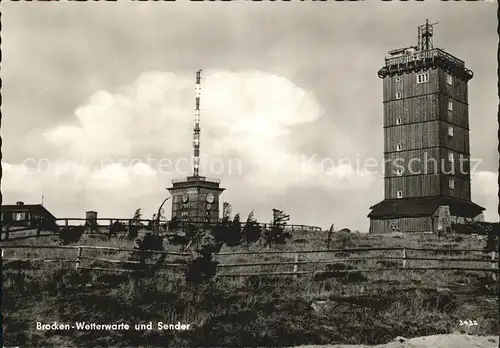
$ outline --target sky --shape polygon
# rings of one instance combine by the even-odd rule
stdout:
[[[472,174],[472,201],[486,208],[485,220],[498,221],[497,180],[499,160],[497,150],[497,32],[496,3],[433,2],[429,3],[309,3],[163,3],[159,2],[89,3],[34,3],[2,3],[2,182],[3,204],[42,202],[57,217],[84,217],[87,210],[97,211],[100,217],[131,218],[138,207],[148,219],[167,195],[172,180],[192,175],[191,166],[195,71],[203,68],[201,100],[201,174],[222,180],[223,197],[244,219],[252,209],[261,223],[270,221],[273,207],[292,215],[289,223],[341,228],[367,232],[369,207],[383,199],[383,130],[382,81],[376,76],[389,50],[417,44],[417,27],[426,21],[439,22],[434,28],[434,45],[462,59],[475,74],[469,85],[470,151],[479,164]],[[380,164],[366,168],[367,161]]]

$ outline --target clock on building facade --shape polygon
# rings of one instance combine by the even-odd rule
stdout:
[[[169,190],[173,197],[172,204],[172,218],[177,217],[182,221],[197,224],[202,224],[207,223],[214,224],[218,222],[219,218],[219,198],[224,189],[219,187],[219,180],[207,179],[203,177],[188,177],[188,179],[181,181],[175,181]]]

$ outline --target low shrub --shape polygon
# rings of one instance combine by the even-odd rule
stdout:
[[[85,226],[65,226],[59,230],[59,234],[60,244],[65,245],[76,243],[80,240],[84,232],[85,228]]]

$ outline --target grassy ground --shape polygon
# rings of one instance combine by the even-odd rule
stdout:
[[[494,335],[499,332],[497,299],[499,286],[486,273],[457,271],[445,272],[388,271],[363,274],[366,278],[314,280],[310,277],[248,278],[220,278],[212,283],[197,287],[166,275],[136,280],[127,275],[117,275],[71,269],[74,265],[37,264],[23,265],[13,262],[5,268],[3,301],[5,346],[58,346],[72,347],[149,346],[175,347],[188,346],[286,346],[305,344],[363,343],[370,344],[384,343],[398,336],[411,337],[461,331],[475,334]],[[402,238],[353,234],[336,236],[331,248],[354,247],[387,247],[480,248],[485,244],[474,238],[454,236],[439,239],[431,235],[409,235]],[[132,325],[129,331],[92,330],[46,331],[36,330],[36,321],[44,324],[82,321],[107,324],[124,322]],[[280,250],[298,250],[325,249],[326,234],[305,235],[297,233],[293,241]],[[57,258],[76,257],[75,251],[47,250],[32,251],[4,249],[4,257]],[[293,260],[293,255],[240,255],[218,257],[222,263],[286,260]],[[132,247],[132,242],[121,240],[107,240],[85,236],[78,244]],[[377,256],[376,251],[361,254],[333,255],[321,254],[305,255],[300,259],[343,259],[353,257]],[[287,265],[223,270],[223,272],[246,272],[291,270],[294,265]],[[57,237],[48,237],[7,242],[13,244],[57,245]],[[157,330],[157,322],[191,324],[191,329],[185,331]],[[358,268],[378,267],[375,260],[362,262],[344,262]],[[437,267],[436,261],[409,261],[409,266]],[[153,323],[153,330],[135,331],[133,324]],[[489,267],[489,263],[460,262],[459,267]],[[93,252],[98,257],[125,258],[126,254],[107,253]],[[476,320],[478,325],[459,325],[463,320]],[[223,248],[222,252],[243,251],[239,248]],[[388,252],[378,252],[378,256],[390,256]],[[418,257],[437,255],[418,253]],[[445,257],[463,257],[459,254]],[[442,261],[443,266],[452,264]],[[465,257],[474,257],[469,253]]]

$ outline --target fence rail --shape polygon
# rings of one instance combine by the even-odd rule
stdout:
[[[112,225],[115,221],[131,223],[135,222],[148,223],[154,222],[156,220],[148,219],[114,218],[97,218],[93,221],[110,221],[109,225],[98,226],[100,227],[104,227]],[[321,227],[301,224],[288,224],[285,226],[285,230],[294,231],[315,231],[319,232],[323,230]],[[87,218],[57,218],[56,221],[64,221],[64,226],[69,226],[69,221],[87,221]],[[268,228],[273,225],[270,223],[258,223],[260,227],[264,228]],[[171,222],[171,220],[160,220],[160,224],[167,224]],[[240,226],[244,227],[247,223],[243,221]],[[217,226],[217,223],[208,223],[212,226]]]
[[[86,249],[91,250],[103,250],[107,251],[128,252],[137,252],[137,249],[123,248],[114,247],[98,246],[87,246],[83,245],[67,246],[47,245],[45,246],[39,245],[1,245],[0,249],[62,249],[73,249],[82,250]],[[176,252],[168,251],[146,250],[140,250],[142,251],[155,254],[160,254],[180,256],[188,256],[192,254],[188,253]]]
[[[295,277],[308,274],[320,274],[325,272],[359,272],[404,271],[466,271],[489,272],[496,281],[499,270],[497,266],[499,257],[496,251],[487,252],[483,249],[452,249],[387,247],[389,248],[360,248],[320,250],[241,252],[231,252],[219,253],[215,255],[218,260],[227,256],[252,255],[276,255],[291,254],[293,261],[252,262],[236,263],[220,263],[216,266],[220,269],[277,266],[293,266],[293,271],[270,272],[266,271],[243,273],[227,273],[218,274],[217,277],[279,276],[291,275]],[[182,256],[188,259],[192,258],[191,253],[166,251],[128,249],[124,248],[80,245],[72,246],[57,246],[5,245],[1,248],[1,256],[4,261],[39,262],[52,262],[75,263],[75,269],[86,269],[100,271],[106,271],[129,272],[131,270],[123,269],[96,267],[83,267],[81,264],[83,260],[107,262],[113,264],[132,264],[153,265],[159,269],[168,268],[186,268],[186,263],[172,262],[165,261],[159,264],[144,262],[84,256],[82,255],[84,250],[109,251],[159,255]],[[38,258],[26,259],[4,257],[4,251],[9,249],[49,249],[72,250],[78,251],[76,256],[73,260],[52,258],[42,259]],[[330,264],[342,262],[367,261],[369,260],[386,261],[403,261],[390,268],[359,268],[331,270],[299,270],[300,266]],[[401,252],[401,256],[391,257],[384,256],[380,257],[372,256],[367,257],[308,260],[301,259],[301,256],[323,253],[330,254],[348,252],[352,253],[374,251],[390,251]],[[409,261],[472,262],[491,263],[491,268],[451,267],[409,267]],[[453,252],[483,252],[482,257],[471,258],[463,257],[452,258],[448,257],[408,257],[408,251],[448,253]],[[8,267],[8,262],[3,265]]]
[[[220,252],[215,255],[222,256],[247,255],[295,254],[297,253],[302,254],[353,252],[382,251],[414,251],[437,252],[447,253],[448,252],[485,252],[485,249],[462,249],[440,248],[422,248],[400,247],[364,247],[362,248],[325,249],[299,250],[286,250],[264,251],[223,252]],[[132,252],[136,252],[138,249],[111,247],[107,246],[81,245],[1,245],[0,249],[21,249],[25,248],[30,249],[96,249],[113,251]],[[162,254],[168,254],[182,256],[187,256],[192,254],[185,252],[160,251],[150,250],[145,250],[148,252]]]
[[[137,227],[138,222],[142,228],[147,228],[156,222],[152,219],[143,219],[121,218],[105,217],[107,218],[97,218],[92,220],[97,222],[97,226],[87,226],[90,232],[100,228],[107,228],[111,231],[113,225],[116,221],[124,224],[129,231],[132,227],[132,226]],[[21,226],[15,229],[2,225],[2,234],[0,240],[11,240],[10,236],[19,232],[25,232],[29,230],[33,230],[36,231],[36,235],[26,237],[26,236],[20,238],[39,237],[44,235],[40,232],[44,227],[38,228],[32,220],[24,222],[29,225],[29,227]],[[88,219],[86,218],[56,218],[55,221],[58,226],[70,227],[85,226]],[[285,230],[291,232],[305,231],[312,232],[321,232],[323,229],[317,226],[312,226],[300,224],[290,224],[285,226]],[[268,229],[272,227],[272,224],[268,223],[258,223],[261,229]],[[171,222],[171,220],[159,220],[159,224],[168,226]],[[209,227],[215,227],[218,223],[210,223]],[[246,222],[241,222],[242,229],[246,226]],[[106,224],[99,224],[100,221],[109,222]],[[75,221],[80,223],[74,224]]]

